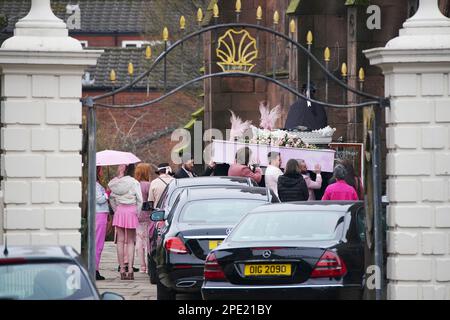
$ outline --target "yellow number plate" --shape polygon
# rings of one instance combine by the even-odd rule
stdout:
[[[246,276],[291,276],[291,264],[252,264],[250,265],[245,265],[244,272],[245,277]]]
[[[212,241],[209,241],[209,249],[212,250],[218,247],[222,242],[222,240],[218,240],[214,241],[210,240]]]

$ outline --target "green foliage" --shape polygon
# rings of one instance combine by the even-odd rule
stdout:
[[[370,1],[368,0],[346,0],[345,5],[350,6],[368,6],[370,3]]]
[[[300,0],[291,0],[291,1],[287,9],[287,14],[295,14],[300,4]]]
[[[8,20],[6,16],[2,14],[0,14],[0,33],[6,26],[7,28],[8,22]]]

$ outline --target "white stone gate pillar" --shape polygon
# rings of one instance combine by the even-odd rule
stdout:
[[[101,51],[83,51],[79,41],[68,36],[67,25],[53,14],[50,7],[50,0],[33,0],[29,14],[17,23],[13,37],[4,42],[0,51],[1,94],[4,99],[1,102],[1,143],[2,155],[1,168],[4,209],[3,226],[9,244],[25,245],[29,244],[70,245],[79,251],[81,246],[80,235],[81,210],[79,205],[82,193],[80,180],[82,169],[81,152],[82,136],[81,126],[82,120],[82,107],[80,101],[82,90],[81,78],[87,65],[95,65]]]
[[[421,0],[419,9],[415,16],[405,22],[399,36],[388,43],[385,48],[372,49],[365,52],[371,63],[382,68],[385,78],[386,96],[391,96],[391,108],[387,112],[387,145],[388,149],[387,164],[388,181],[387,186],[390,204],[388,210],[388,251],[389,255],[387,267],[388,287],[388,299],[450,299],[450,141],[450,20],[439,12],[437,0]]]

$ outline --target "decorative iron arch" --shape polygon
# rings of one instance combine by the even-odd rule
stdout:
[[[218,77],[250,77],[263,79],[273,83],[304,100],[331,108],[359,108],[373,106],[373,111],[371,144],[373,179],[373,202],[370,207],[374,215],[375,257],[375,263],[381,271],[381,279],[384,280],[383,259],[382,226],[381,175],[381,146],[380,137],[381,109],[390,106],[389,98],[376,96],[351,87],[339,79],[332,73],[304,46],[286,35],[275,30],[258,24],[241,23],[213,24],[192,33],[176,41],[161,53],[147,70],[128,84],[108,93],[92,97],[86,97],[81,100],[84,105],[88,107],[88,139],[89,149],[88,153],[89,163],[88,215],[89,237],[88,245],[89,255],[88,263],[90,272],[95,272],[95,228],[95,192],[96,170],[96,107],[107,108],[140,108],[150,106],[165,99],[195,82]],[[140,104],[116,106],[98,102],[98,101],[112,96],[131,88],[151,74],[158,64],[165,63],[165,59],[173,50],[189,40],[200,36],[204,33],[231,28],[253,29],[271,34],[286,41],[299,50],[311,61],[315,63],[327,77],[340,87],[367,100],[360,103],[340,105],[316,100],[304,95],[296,89],[273,78],[255,73],[234,71],[213,73],[205,75],[189,80],[167,93],[159,97]],[[376,288],[377,299],[381,299],[382,293],[382,288]]]
[[[202,34],[221,29],[244,28],[254,29],[272,34],[286,41],[299,49],[321,69],[323,73],[335,83],[344,89],[364,98],[374,99],[370,105],[379,105],[385,107],[390,107],[389,99],[364,92],[349,86],[338,78],[332,73],[305,47],[300,43],[290,38],[289,36],[267,27],[259,25],[244,23],[230,23],[226,24],[218,24],[203,28],[188,35],[178,40],[168,47],[159,55],[148,69],[129,83],[108,93],[92,97],[88,97],[81,100],[88,106],[87,102],[92,100],[96,106],[95,101],[110,97],[131,88],[150,75],[153,70],[175,49],[195,37],[201,36]],[[325,106],[330,106],[330,104],[311,99],[303,95],[296,89],[289,90],[288,86],[284,85],[272,78],[248,72],[223,72],[221,73],[213,73],[208,76],[216,74],[220,77],[229,76],[249,76],[262,78],[281,86],[297,96],[305,100],[321,104]],[[361,105],[356,104],[354,105],[343,105],[339,106],[335,105],[332,107],[345,107],[349,108],[358,107]],[[205,77],[199,77],[188,82],[189,84],[206,79]],[[116,107],[112,105],[102,104],[103,107]],[[360,107],[368,106],[366,103]]]

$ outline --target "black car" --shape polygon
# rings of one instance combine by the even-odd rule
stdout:
[[[158,235],[154,259],[157,276],[157,296],[158,300],[175,298],[176,293],[200,293],[203,277],[204,262],[209,252],[220,244],[235,225],[248,211],[265,204],[280,201],[274,195],[265,188],[253,187],[242,187],[231,186],[227,187],[218,187],[206,189],[202,188],[187,188],[177,198],[169,213],[164,226]],[[152,221],[159,221],[165,217],[165,211],[154,211],[152,215]]]
[[[0,247],[0,300],[123,300],[123,297],[114,293],[107,293],[99,294],[95,284],[91,281],[78,253],[72,247],[64,246],[9,246],[6,251],[4,247]]]
[[[364,204],[360,202],[320,202],[288,203],[262,206],[255,209],[245,216],[221,245],[209,254],[205,264],[202,293],[203,299],[307,299],[361,299],[364,287],[364,230]]]
[[[210,177],[200,177],[180,179],[173,179],[168,185],[161,196],[156,206],[160,210],[164,210],[168,214],[172,206],[180,193],[187,188],[197,188],[207,189],[228,186],[258,186],[256,182],[252,179],[247,177],[212,176]],[[149,249],[147,255],[148,274],[151,283],[156,285],[156,268],[153,261],[156,247],[157,238],[162,224],[158,223],[150,235]]]

